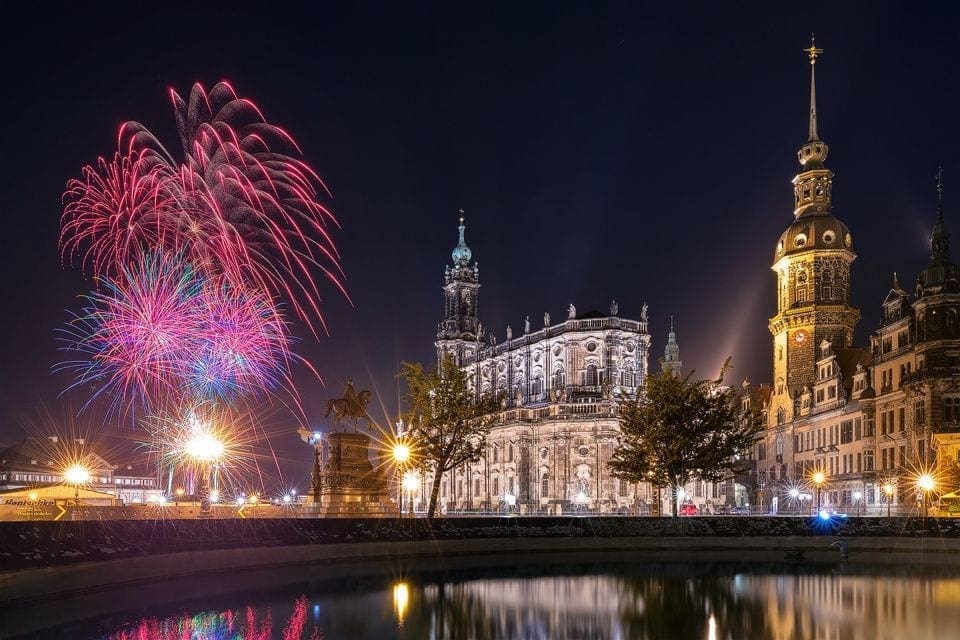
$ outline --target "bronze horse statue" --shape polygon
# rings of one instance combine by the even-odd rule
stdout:
[[[350,417],[354,418],[354,427],[356,427],[360,418],[366,419],[369,426],[372,422],[366,410],[371,400],[371,392],[368,390],[363,390],[355,395],[348,393],[342,398],[329,399],[327,403],[324,418],[328,418],[333,411],[334,415],[334,424],[340,423],[346,417]]]

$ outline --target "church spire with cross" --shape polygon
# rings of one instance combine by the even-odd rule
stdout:
[[[444,353],[452,354],[458,367],[465,359],[474,355],[482,335],[478,312],[479,269],[477,262],[470,263],[473,257],[472,252],[465,242],[465,219],[463,209],[459,209],[458,243],[452,251],[451,256],[454,265],[445,267],[443,289],[445,305],[443,321],[439,324],[436,344],[439,363]]]
[[[807,140],[800,146],[797,157],[801,167],[793,179],[794,219],[779,237],[771,267],[777,278],[777,313],[768,323],[774,342],[774,396],[772,402],[788,416],[793,416],[793,398],[816,380],[817,346],[827,339],[838,351],[852,344],[854,330],[859,318],[859,311],[850,304],[851,266],[856,257],[852,247],[853,238],[848,227],[833,214],[832,190],[834,173],[825,165],[829,149],[821,135],[818,110],[816,69],[824,54],[812,34],[809,46],[802,49],[810,69],[809,103]]]
[[[674,319],[671,314],[670,323],[670,330],[668,334],[668,340],[664,352],[664,358],[662,362],[662,370],[678,377],[681,375],[682,365],[680,358],[680,353],[674,329]]]

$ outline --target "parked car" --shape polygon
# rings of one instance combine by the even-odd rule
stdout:
[[[694,503],[690,502],[685,502],[680,505],[679,514],[685,516],[698,515],[698,508]]]
[[[735,505],[730,507],[726,512],[730,515],[750,515],[751,511],[749,507],[743,506]]]

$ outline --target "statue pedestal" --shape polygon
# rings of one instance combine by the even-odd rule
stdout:
[[[399,511],[389,492],[389,476],[386,464],[374,469],[368,456],[370,437],[360,433],[333,433],[326,437],[329,452],[321,473],[321,481],[319,511],[320,517],[384,517],[397,516]]]

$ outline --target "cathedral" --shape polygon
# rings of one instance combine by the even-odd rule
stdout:
[[[517,333],[508,325],[503,342],[484,329],[478,314],[479,269],[466,242],[464,220],[460,219],[458,243],[452,253],[452,265],[445,268],[443,292],[446,312],[438,328],[436,344],[438,362],[448,354],[469,374],[474,391],[496,397],[501,409],[487,440],[485,453],[480,460],[449,473],[441,482],[440,508],[448,513],[498,509],[524,513],[561,513],[585,510],[601,512],[633,512],[650,497],[649,489],[612,477],[606,465],[619,441],[618,404],[636,397],[648,370],[648,313],[645,305],[638,320],[621,317],[616,302],[611,303],[608,314],[597,311],[580,312],[571,304],[564,319],[554,322],[546,312],[540,328],[533,329],[528,316]],[[679,350],[672,352],[679,367]]]
[[[777,314],[768,322],[773,341],[773,386],[751,389],[745,382],[745,403],[756,402],[765,410],[768,429],[753,453],[755,502],[763,511],[798,512],[812,508],[813,474],[822,473],[821,508],[851,513],[917,512],[916,475],[957,461],[960,448],[960,269],[950,259],[949,236],[943,219],[942,182],[938,171],[936,220],[932,230],[930,262],[919,274],[912,294],[902,287],[897,274],[893,274],[891,289],[882,303],[882,320],[869,339],[869,346],[855,347],[852,336],[861,314],[851,303],[851,266],[856,258],[851,231],[833,212],[833,173],[826,165],[828,148],[818,131],[815,68],[821,51],[812,43],[808,53],[811,75],[808,139],[797,152],[801,170],[793,179],[794,218],[775,244],[772,269],[776,277]]]

